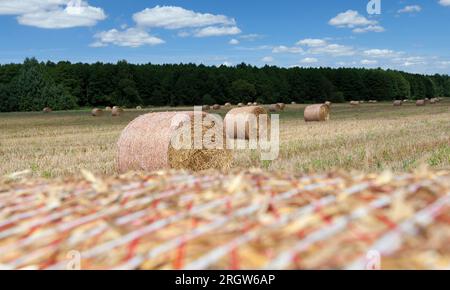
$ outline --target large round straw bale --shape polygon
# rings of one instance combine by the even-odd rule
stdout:
[[[352,106],[359,106],[360,104],[360,102],[358,101],[351,101],[350,104]]]
[[[118,142],[118,168],[121,173],[134,170],[141,171],[153,171],[167,169],[183,169],[197,171],[212,169],[228,169],[232,161],[232,151],[224,149],[206,149],[204,143],[201,149],[194,149],[194,140],[195,132],[202,132],[202,138],[205,138],[207,130],[212,130],[208,123],[196,122],[194,117],[197,113],[200,120],[205,118],[209,114],[202,112],[161,112],[142,115],[130,123],[122,132]],[[180,139],[183,133],[186,133],[185,128],[191,131],[190,148],[176,149],[173,141]],[[220,133],[223,137],[223,132],[220,128]]]
[[[254,101],[253,106],[258,106],[259,105],[256,101],[255,103]]]
[[[227,102],[227,104],[226,102],[224,106],[226,107],[230,107],[233,105],[231,103]]]
[[[399,100],[395,100],[393,104],[395,106],[402,106],[403,105],[403,101]]]
[[[115,106],[112,110],[112,113],[111,113],[113,117],[117,117],[121,115],[124,111],[122,108],[116,106],[116,108]]]
[[[269,106],[269,112],[277,112],[281,110],[281,108],[279,104],[273,104]]]
[[[293,101],[292,103],[291,101],[291,105],[296,105],[297,103]]]
[[[137,105],[136,110],[142,110],[142,106],[138,106]]]
[[[286,106],[284,103],[278,103],[278,105],[279,105],[281,110],[284,111],[284,110]]]
[[[422,99],[423,100],[417,100],[416,102],[416,106],[425,106],[426,105],[426,101]]]
[[[238,103],[238,107],[244,107],[244,104],[242,103]]]
[[[91,111],[91,115],[95,117],[99,117],[103,115],[103,111],[101,109],[95,108]]]
[[[236,108],[232,110],[225,116],[224,123],[226,134],[229,138],[249,140],[251,136],[250,137],[250,132],[256,132],[258,137],[260,128],[259,119],[259,115],[267,115],[267,121],[269,117],[268,113],[263,107],[257,106],[252,106],[250,107]],[[266,127],[269,131],[269,122]]]
[[[326,101],[325,104],[326,105],[330,108],[331,108],[332,104],[330,101]]]
[[[209,111],[211,109],[209,105],[203,105],[202,108],[203,111]]]
[[[438,101],[434,98],[433,97],[430,101],[430,104],[436,104],[437,102]]]
[[[304,113],[304,118],[306,122],[319,121],[328,121],[330,117],[330,108],[328,105],[324,104],[314,104],[316,105],[311,105],[306,107]]]
[[[48,107],[45,107],[43,110],[44,113],[51,113],[52,111],[52,109]]]
[[[213,107],[213,110],[220,110],[221,108],[221,106],[217,104],[216,103]]]
[[[112,108],[110,106],[106,106],[108,107],[105,107],[105,111],[112,111]]]
[[[248,101],[247,106],[253,106],[253,102],[249,102]]]

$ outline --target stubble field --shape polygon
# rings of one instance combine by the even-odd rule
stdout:
[[[254,167],[277,171],[295,172],[324,171],[339,169],[375,172],[390,169],[397,171],[408,171],[426,164],[431,168],[442,169],[450,169],[450,100],[446,99],[441,103],[424,107],[417,107],[412,102],[400,107],[393,107],[392,103],[364,104],[359,107],[352,107],[347,104],[332,105],[331,121],[324,123],[304,123],[303,118],[304,105],[289,105],[280,117],[280,139],[281,145],[279,158],[271,162],[261,161],[257,151],[235,151],[233,169]],[[108,114],[98,118],[91,117],[88,111],[54,112],[50,114],[36,113],[10,113],[0,114],[0,176],[18,171],[31,170],[34,176],[49,178],[79,175],[82,168],[100,175],[112,175],[116,173],[116,143],[120,133],[128,123],[139,115],[150,112],[149,110],[129,110],[121,117],[112,117]],[[188,110],[193,108],[152,108],[150,111]],[[223,115],[227,112],[222,110],[217,112]]]

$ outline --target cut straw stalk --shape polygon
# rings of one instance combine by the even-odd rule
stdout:
[[[324,104],[318,104],[314,105],[308,106],[305,109],[304,114],[304,118],[306,122],[310,122],[319,121],[319,122],[328,121],[330,117],[330,108],[328,105]]]
[[[167,112],[163,113],[153,113],[144,115],[139,117],[133,121],[125,128],[120,137],[118,143],[118,167],[120,172],[124,172],[132,170],[154,171],[164,169],[187,169],[195,171],[211,169],[229,169],[232,158],[232,154],[230,150],[221,149],[183,149],[177,150],[172,146],[172,142],[182,133],[180,129],[187,125],[191,125],[191,142],[192,148],[194,148],[194,137],[197,130],[201,133],[203,138],[206,131],[211,128],[207,127],[203,121],[198,124],[194,124],[194,114],[201,114],[199,120],[204,120],[207,115],[206,113],[182,112]]]

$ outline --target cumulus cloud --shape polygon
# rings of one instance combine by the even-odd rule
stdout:
[[[327,54],[333,56],[351,56],[355,54],[356,52],[353,48],[353,47],[337,44],[327,44],[329,45],[319,47],[315,47],[311,48],[308,52],[314,54]]]
[[[311,47],[318,47],[327,45],[327,41],[322,39],[314,39],[309,38],[301,40],[296,43],[297,45],[301,45]]]
[[[368,57],[377,58],[390,58],[397,57],[402,54],[401,52],[397,52],[392,50],[386,49],[371,49],[363,51],[363,54]]]
[[[317,63],[318,61],[318,59],[317,58],[307,57],[308,58],[304,58],[299,62],[305,64],[310,64]]]
[[[417,5],[409,5],[399,10],[398,9],[398,13],[413,13],[420,12],[422,10],[421,6]]]
[[[165,42],[162,39],[152,36],[147,32],[138,28],[129,28],[122,31],[115,29],[98,33],[93,37],[97,40],[90,46],[95,47],[103,47],[111,44],[124,47],[138,47],[146,45],[154,46],[153,45],[163,44]]]
[[[216,15],[208,13],[200,13],[180,7],[172,6],[159,6],[159,5],[153,8],[147,8],[144,10],[133,15],[133,19],[139,26],[154,27],[158,27],[168,29],[194,28],[217,25],[228,25],[233,26],[236,24],[235,20],[224,15]]]
[[[361,15],[356,11],[352,10],[345,11],[347,12],[340,13],[329,21],[330,25],[341,28],[348,28],[353,29],[353,33],[376,32],[383,32],[384,28],[379,25],[378,21],[370,20],[365,17]]]
[[[48,29],[57,29],[77,27],[90,26],[96,25],[99,21],[104,20],[106,16],[102,8],[90,6],[87,1],[77,0],[7,0],[9,1],[2,0],[0,3],[0,14],[9,15],[18,15],[17,19],[20,24],[25,25]]]
[[[267,57],[264,57],[260,60],[265,63],[269,63],[274,62],[274,58],[270,56],[265,56]]]
[[[241,31],[238,27],[234,26],[228,26],[230,27],[224,26],[210,26],[208,27],[202,28],[198,30],[194,33],[194,36],[199,37],[223,36],[228,35],[234,35],[239,34],[242,32]]]
[[[372,60],[364,59],[359,62],[363,65],[374,65],[378,64],[378,61],[376,60]]]
[[[281,45],[281,46],[274,47],[272,50],[273,53],[292,53],[294,54],[299,53],[303,53],[303,49],[300,47],[289,47]]]
[[[450,6],[450,0],[440,0],[439,3],[440,5],[445,6]]]
[[[238,45],[240,43],[239,40],[235,39],[231,39],[229,42],[230,45]]]

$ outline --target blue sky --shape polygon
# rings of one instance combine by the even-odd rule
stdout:
[[[380,15],[367,10],[368,0],[281,0],[277,1],[235,0],[212,0],[168,1],[134,0],[127,1],[105,0],[0,0],[0,63],[21,62],[26,57],[34,56],[41,60],[84,62],[115,62],[124,58],[133,63],[169,63],[192,62],[210,65],[233,65],[244,62],[260,66],[267,64],[280,66],[383,67],[423,73],[450,73],[450,40],[448,29],[450,25],[450,0],[371,0],[381,3]]]

